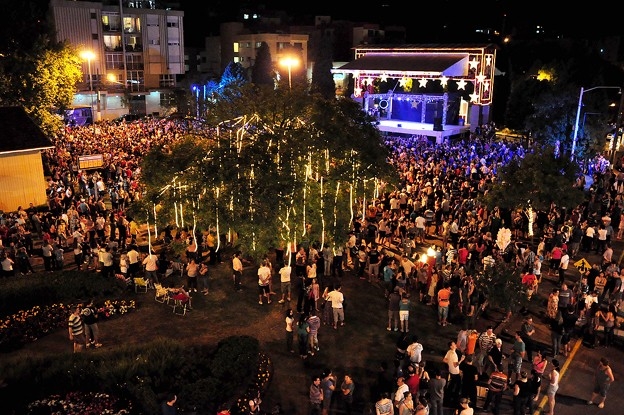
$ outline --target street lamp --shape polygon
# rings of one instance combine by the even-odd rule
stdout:
[[[300,61],[296,58],[291,57],[288,57],[281,59],[280,63],[284,66],[287,66],[288,70],[289,89],[292,89],[292,81],[291,74],[292,69],[293,65],[294,67],[298,66],[299,62]]]
[[[90,50],[86,50],[81,52],[80,57],[88,61],[88,67],[89,85],[89,89],[92,93],[93,89],[92,77],[91,66],[91,61],[95,58],[95,54],[91,51]]]
[[[578,132],[580,115],[582,106],[582,102],[584,93],[592,91],[598,89],[617,89],[621,92],[621,87],[613,86],[596,86],[596,87],[585,89],[581,87],[578,104],[576,118],[574,128],[573,139],[571,153],[571,159],[574,159],[574,155],[576,147]]]
[[[94,106],[93,87],[92,78],[91,65],[91,61],[95,58],[95,54],[89,50],[83,50],[80,55],[82,58],[87,60],[88,64],[89,86],[90,95],[91,101],[91,111],[92,109],[91,119],[93,126],[95,132],[95,121]]]

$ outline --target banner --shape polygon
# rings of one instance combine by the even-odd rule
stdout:
[[[98,154],[94,155],[78,156],[78,168],[82,170],[91,169],[95,169],[102,168],[104,164],[103,159],[103,154]]]

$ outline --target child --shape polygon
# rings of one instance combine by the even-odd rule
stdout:
[[[318,302],[320,298],[320,286],[316,278],[314,278],[311,285],[310,290],[310,298],[313,302],[314,309],[319,312],[319,306]]]

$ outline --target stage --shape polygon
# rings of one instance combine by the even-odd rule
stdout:
[[[422,123],[398,120],[379,120],[377,126],[379,130],[383,132],[407,134],[408,135],[422,135],[430,137],[435,137],[437,143],[442,143],[447,138],[451,136],[464,134],[470,132],[470,126],[466,126],[444,125],[442,131],[434,131],[433,124]]]

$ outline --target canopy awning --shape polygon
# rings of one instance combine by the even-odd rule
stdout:
[[[469,55],[466,53],[424,53],[418,54],[396,53],[368,53],[338,68],[331,71],[335,73],[358,73],[365,77],[367,73],[376,74],[385,74],[389,76],[413,77],[424,76],[441,76],[466,77],[469,73]]]

